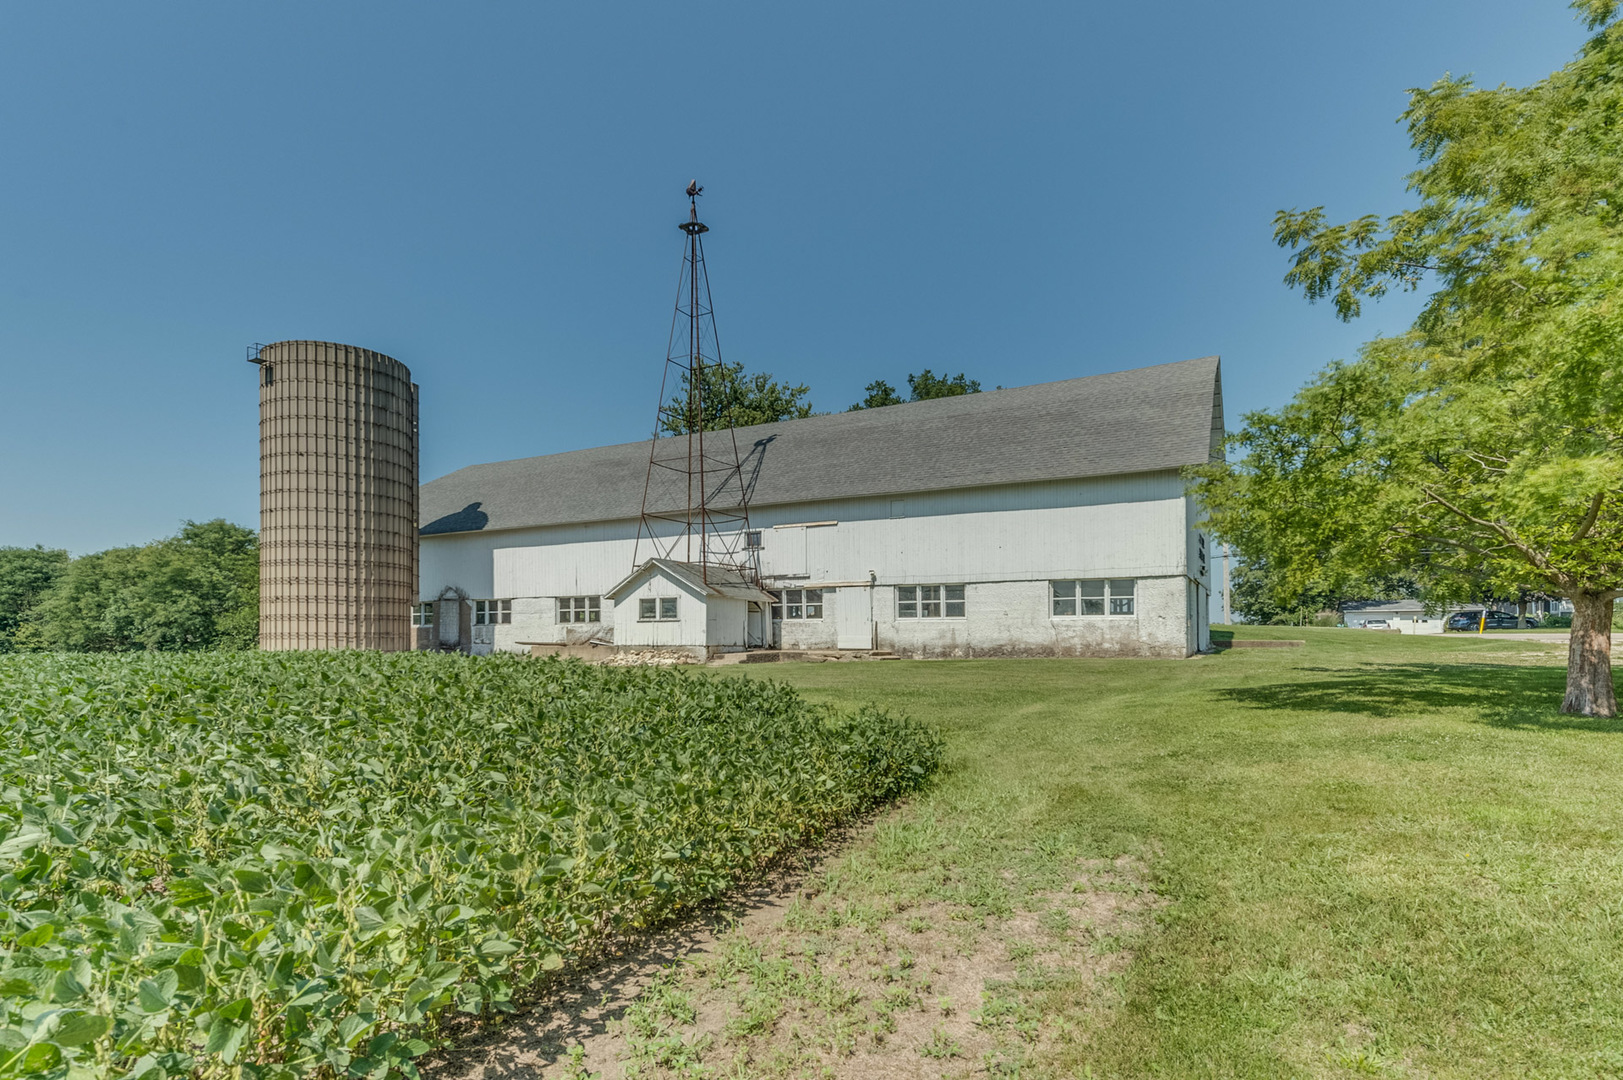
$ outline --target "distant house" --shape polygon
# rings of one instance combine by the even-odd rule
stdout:
[[[623,648],[683,648],[706,654],[745,648],[884,650],[907,656],[1185,656],[1208,647],[1209,548],[1179,470],[1218,457],[1224,428],[1219,363],[1214,357],[1097,376],[736,429],[751,490],[745,547],[753,553],[760,580],[707,581],[689,564],[635,554],[650,448],[646,441],[465,468],[423,485],[418,646],[489,652],[599,640]]]
[[[1412,598],[1393,601],[1365,602],[1345,604],[1341,610],[1344,623],[1351,628],[1360,628],[1369,620],[1408,621],[1424,618],[1446,619],[1448,615],[1461,610],[1483,610],[1483,604],[1459,604],[1447,605],[1428,616],[1421,601]],[[1528,603],[1526,614],[1535,617],[1555,611],[1570,610],[1570,601],[1536,601]],[[1486,605],[1488,610],[1497,610],[1515,614],[1518,606],[1513,602],[1495,601]]]
[[[1412,599],[1393,601],[1377,601],[1346,604],[1341,610],[1343,621],[1349,628],[1362,628],[1367,621],[1384,620],[1390,623],[1423,617],[1427,614],[1421,601]]]

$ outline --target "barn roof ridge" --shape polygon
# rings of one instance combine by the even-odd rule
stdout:
[[[1078,378],[735,429],[756,506],[1168,470],[1209,461],[1221,422],[1220,359],[1206,357]],[[641,512],[650,441],[641,441],[468,466],[422,485],[422,534],[429,535],[635,519]]]

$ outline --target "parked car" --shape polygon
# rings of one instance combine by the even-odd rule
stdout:
[[[1476,631],[1480,626],[1489,629],[1517,629],[1538,627],[1537,619],[1530,617],[1520,619],[1513,613],[1498,611],[1488,611],[1484,622],[1483,612],[1479,610],[1457,612],[1448,619],[1444,629],[1454,631]]]
[[[1388,630],[1392,628],[1387,619],[1368,619],[1361,626],[1367,630]]]

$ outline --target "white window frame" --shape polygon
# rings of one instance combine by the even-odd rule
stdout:
[[[512,603],[510,599],[473,600],[473,625],[495,625],[511,623]]]
[[[1136,617],[1136,579],[1067,579],[1049,581],[1050,618],[1062,619],[1082,618]]]
[[[638,622],[673,622],[679,619],[678,596],[661,596],[657,597],[639,597]]]
[[[962,584],[902,585],[896,587],[896,619],[962,619],[967,617],[967,599],[966,586]]]
[[[412,606],[412,627],[431,627],[435,625],[436,610],[438,605],[434,602],[417,603]]]
[[[557,623],[562,624],[601,623],[601,596],[596,596],[556,597],[557,609]]]
[[[785,589],[778,592],[772,607],[772,619],[776,621],[789,620],[794,621],[823,619],[825,610],[824,589]]]

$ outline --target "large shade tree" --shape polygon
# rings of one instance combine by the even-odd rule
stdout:
[[[1212,530],[1245,552],[1266,558],[1285,590],[1335,592],[1347,580],[1372,574],[1411,573],[1429,600],[1534,591],[1570,597],[1574,607],[1564,712],[1600,717],[1617,714],[1609,654],[1613,605],[1623,591],[1623,37],[1615,0],[1574,4],[1595,33],[1573,63],[1530,87],[1481,89],[1452,76],[1412,93],[1404,118],[1421,165],[1408,179],[1418,205],[1393,215],[1332,225],[1321,208],[1278,214],[1275,239],[1294,252],[1286,281],[1312,300],[1329,299],[1342,319],[1356,318],[1363,302],[1393,288],[1430,290],[1429,301],[1408,334],[1371,341],[1356,361],[1331,365],[1280,411],[1251,413],[1231,443],[1237,460],[1201,470],[1195,487],[1209,508]]]

